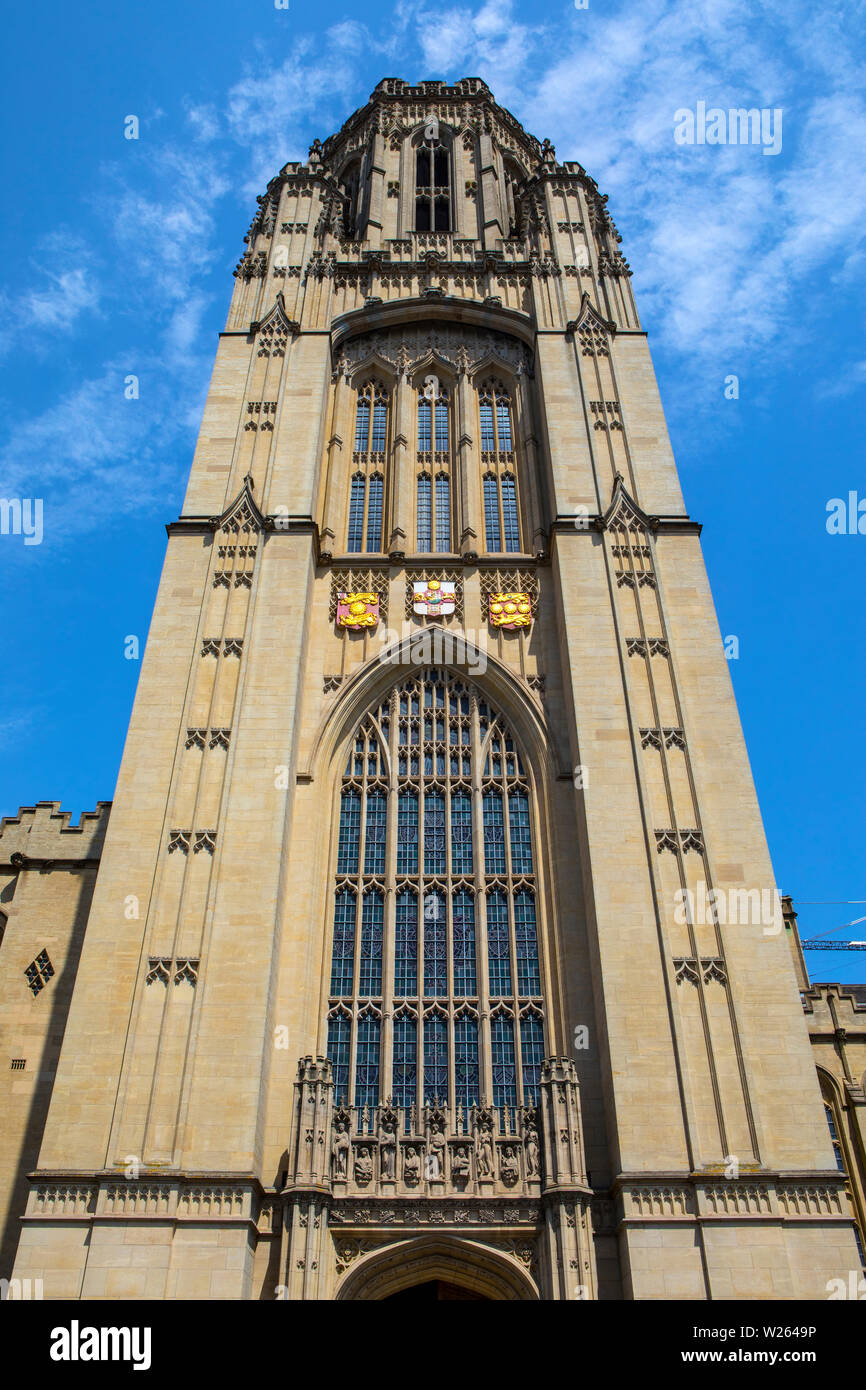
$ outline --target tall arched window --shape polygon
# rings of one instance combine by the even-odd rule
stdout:
[[[432,376],[428,376],[424,388],[419,391],[417,411],[417,457],[420,470],[417,479],[416,512],[416,535],[418,552],[448,553],[452,550],[451,494],[451,439],[448,391]]]
[[[486,548],[488,552],[520,552],[521,546],[511,401],[506,389],[500,382],[492,381],[482,385],[479,394],[479,413]]]
[[[451,188],[450,149],[442,140],[424,140],[416,152],[415,209],[415,229],[420,232],[451,231]]]
[[[388,397],[381,383],[370,381],[360,388],[357,396],[353,458],[353,471],[350,482],[347,548],[348,553],[381,552],[383,535],[384,477],[388,427]]]
[[[455,674],[428,668],[405,679],[362,722],[351,743],[340,788],[332,897],[328,1045],[339,1099],[356,1108],[391,1100],[407,1112],[435,1100],[465,1113],[478,1103],[510,1108],[537,1103],[545,1050],[532,789],[519,751],[505,723],[478,689]]]
[[[830,1081],[818,1069],[826,1117],[837,1169],[846,1176],[850,1208],[854,1223],[855,1237],[862,1267],[866,1270],[866,1246],[864,1248],[863,1229],[854,1188],[848,1168],[842,1136],[843,1126],[842,1112]]]

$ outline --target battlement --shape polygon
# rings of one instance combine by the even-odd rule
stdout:
[[[108,801],[98,801],[94,811],[82,812],[78,824],[72,824],[71,812],[61,810],[61,802],[41,801],[32,806],[21,806],[16,814],[0,818],[0,864],[10,863],[20,868],[33,861],[76,860],[96,860],[100,858],[112,803]],[[23,856],[23,863],[14,862],[13,856]]]

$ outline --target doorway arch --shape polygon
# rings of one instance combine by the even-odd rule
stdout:
[[[455,1238],[431,1235],[399,1243],[371,1253],[357,1262],[345,1275],[335,1294],[336,1299],[348,1301],[379,1301],[415,1287],[436,1282],[466,1291],[467,1298],[497,1301],[538,1301],[539,1293],[528,1271],[511,1257],[478,1243]]]

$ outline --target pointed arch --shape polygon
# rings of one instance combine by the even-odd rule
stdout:
[[[357,1259],[343,1277],[334,1298],[344,1301],[379,1301],[416,1284],[438,1279],[462,1285],[486,1299],[498,1301],[539,1301],[539,1292],[528,1271],[517,1259],[497,1249],[459,1237],[447,1237],[437,1234],[396,1242]]]
[[[356,1014],[350,1054],[354,1059],[349,1104],[367,1104],[375,1086],[388,1095],[395,1086],[414,1103],[517,1105],[524,1102],[518,1012],[529,1003],[542,1003],[542,970],[550,977],[552,957],[538,907],[543,867],[538,847],[542,819],[535,788],[545,795],[547,769],[540,766],[533,784],[525,758],[496,702],[459,669],[411,666],[391,672],[389,684],[367,689],[366,709],[354,718],[347,746],[338,738],[332,746],[340,767],[341,815],[329,918],[334,922],[328,1010],[344,1001]],[[379,754],[371,755],[368,730],[375,724],[390,750],[387,778]],[[539,1061],[533,1053],[528,1087],[536,1094]],[[358,828],[349,854],[345,854],[345,824]],[[403,1012],[398,1028],[393,1021],[403,1005],[414,1010],[417,1028]],[[381,1029],[369,1025],[371,1002],[381,1014]],[[488,1014],[488,998],[497,1005],[492,1023]]]

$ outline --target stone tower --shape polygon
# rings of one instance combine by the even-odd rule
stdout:
[[[433,1281],[461,1297],[548,1299],[825,1297],[825,1281],[859,1265],[779,913],[760,911],[776,890],[695,524],[685,512],[646,340],[606,200],[579,163],[560,163],[472,78],[453,85],[384,80],[340,130],[271,180],[245,242],[180,519],[173,522],[39,1160],[32,1182],[14,1274],[43,1280],[46,1297],[376,1299]]]

